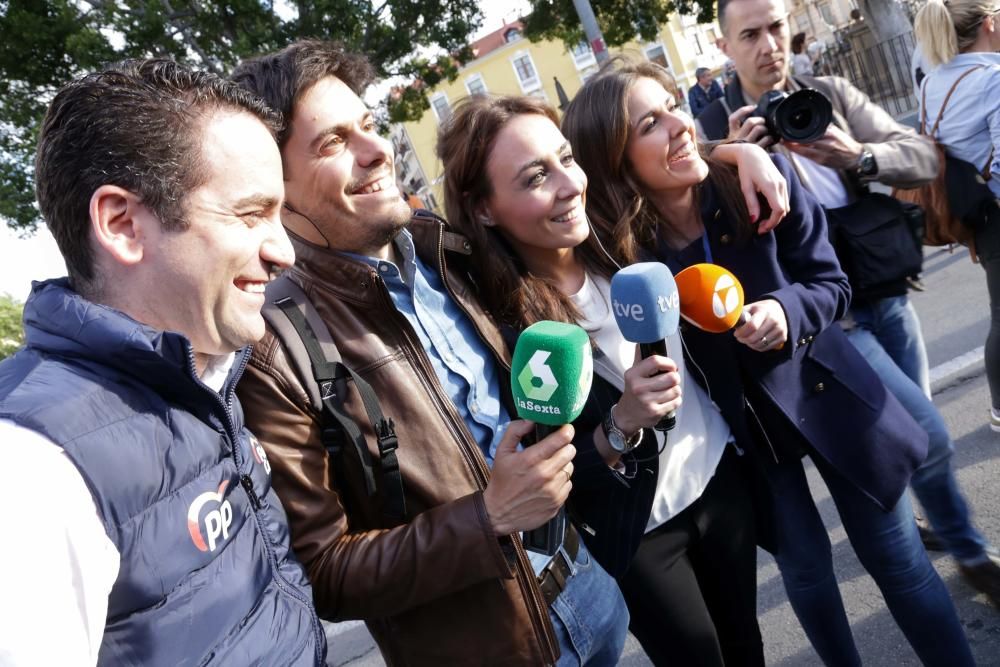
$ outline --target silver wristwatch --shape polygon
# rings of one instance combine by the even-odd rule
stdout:
[[[632,450],[640,443],[642,436],[642,428],[629,438],[615,423],[613,413],[615,405],[611,407],[603,422],[603,428],[607,439],[611,447],[617,452],[623,454]]]
[[[864,147],[859,158],[857,166],[857,172],[859,176],[873,176],[877,173],[878,169],[874,156],[871,151]]]

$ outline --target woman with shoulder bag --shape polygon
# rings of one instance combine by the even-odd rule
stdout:
[[[789,184],[790,206],[787,218],[769,234],[753,234],[752,223],[723,168],[706,165],[695,149],[694,122],[674,105],[676,84],[667,72],[653,64],[612,61],[586,83],[566,111],[563,128],[592,184],[587,209],[592,224],[613,255],[627,261],[642,255],[658,258],[675,271],[699,262],[713,262],[730,270],[742,283],[748,304],[747,322],[730,334],[714,334],[689,328],[683,331],[688,365],[701,369],[714,399],[741,442],[758,449],[771,490],[777,549],[775,555],[791,604],[817,652],[826,664],[861,665],[834,575],[829,538],[810,493],[801,458],[808,455],[825,481],[858,558],[877,583],[896,622],[925,665],[973,665],[970,649],[949,594],[921,545],[905,489],[910,476],[926,453],[927,436],[886,388],[835,322],[847,311],[851,289],[828,240],[823,208],[802,186],[787,160],[777,155],[773,159]]]
[[[1000,2],[996,0],[951,0],[945,5],[939,0],[929,0],[916,16],[915,31],[920,48],[929,64],[935,68],[922,82],[920,116],[929,120],[938,119],[935,138],[948,155],[969,163],[987,179],[987,184],[994,197],[975,218],[976,225],[973,230],[974,248],[985,271],[989,293],[991,326],[985,345],[985,367],[991,395],[990,428],[1000,433],[1000,202],[1000,94]]]

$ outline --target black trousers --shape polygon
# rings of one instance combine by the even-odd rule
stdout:
[[[752,494],[746,465],[732,447],[728,447],[714,476],[700,498],[679,514],[644,537],[620,585],[631,615],[630,630],[656,666],[713,666],[764,665],[763,648],[756,613],[756,546]]]
[[[975,246],[981,265],[985,271],[988,289],[990,313],[990,327],[985,346],[985,367],[993,408],[1000,411],[1000,213],[995,212],[982,229],[975,234]]]

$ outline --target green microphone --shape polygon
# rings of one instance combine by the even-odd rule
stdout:
[[[540,321],[526,328],[518,338],[513,355],[511,379],[513,397],[518,417],[536,423],[536,441],[543,438],[560,426],[573,422],[580,414],[589,395],[593,376],[593,365],[590,338],[580,326],[552,321]],[[525,549],[551,556],[557,552],[562,543],[566,525],[565,511],[561,508],[559,513],[546,524],[524,534]]]

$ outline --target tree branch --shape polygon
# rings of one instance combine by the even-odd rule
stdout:
[[[218,62],[212,57],[199,45],[195,36],[188,25],[183,27],[180,32],[183,44],[197,54],[201,60],[201,65],[205,68],[216,74],[221,76],[223,72],[222,68]],[[171,5],[170,0],[161,0],[163,7],[171,14],[176,13]]]
[[[389,0],[383,0],[382,4],[368,12],[369,19],[365,23],[365,32],[362,39],[361,52],[367,52],[371,40],[372,32],[371,26],[378,25],[380,16],[388,5]]]

